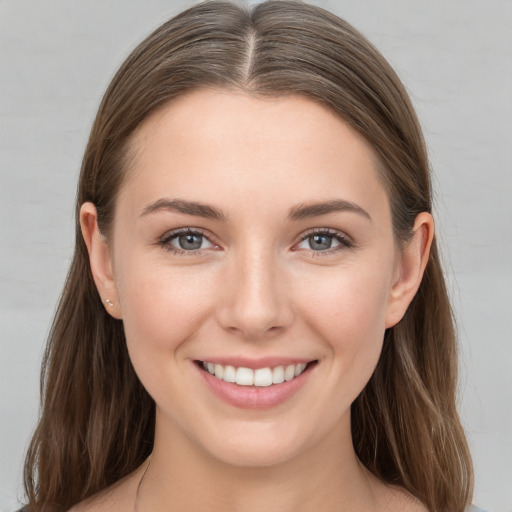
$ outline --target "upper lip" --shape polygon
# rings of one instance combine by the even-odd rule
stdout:
[[[270,356],[268,357],[258,358],[236,357],[206,357],[197,361],[205,362],[227,366],[229,365],[237,368],[241,367],[253,369],[265,368],[268,367],[273,368],[279,366],[285,366],[295,364],[306,364],[315,360],[313,359],[290,357]]]

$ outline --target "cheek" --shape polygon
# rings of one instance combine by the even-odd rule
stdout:
[[[187,397],[189,393],[185,379],[169,377],[180,375],[185,368],[183,362],[190,344],[208,317],[212,302],[213,287],[201,272],[184,269],[171,268],[160,262],[153,264],[141,258],[138,263],[134,257],[132,262],[125,262],[123,269],[119,269],[120,280],[118,288],[128,352],[135,371],[143,385],[156,402],[168,410],[181,411],[182,397]]]
[[[357,396],[373,373],[381,352],[385,328],[385,322],[390,285],[389,272],[383,272],[382,263],[378,266],[367,266],[333,270],[332,275],[327,279],[322,279],[324,285],[319,287],[320,279],[307,281],[297,295],[301,297],[302,309],[302,316],[316,336],[323,341],[330,356],[331,368],[336,378],[343,380],[343,384],[353,400]]]
[[[211,297],[213,292],[211,282],[199,271],[190,271],[190,268],[170,268],[161,263],[140,265],[128,263],[118,274],[123,277],[118,285],[119,296],[122,312],[125,332],[129,349],[133,357],[142,357],[149,358],[157,352],[166,352],[179,350],[182,341],[191,338],[195,331],[199,329],[207,315],[212,302]]]
[[[342,347],[343,333],[351,333],[350,337],[345,339],[365,339],[365,334],[377,331],[384,332],[388,299],[391,288],[390,283],[390,272],[385,272],[382,263],[378,266],[361,265],[345,268],[330,269],[324,276],[311,275],[308,279],[302,279],[302,286],[298,292],[304,305],[303,315],[311,320],[320,329],[330,333],[329,338],[339,339]]]

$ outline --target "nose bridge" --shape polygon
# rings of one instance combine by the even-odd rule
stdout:
[[[283,281],[284,275],[280,271],[278,258],[274,251],[268,247],[264,248],[259,244],[249,244],[239,251],[233,259],[232,282],[226,284],[229,291],[227,300],[223,307],[223,323],[225,328],[241,333],[248,339],[256,339],[274,333],[288,325],[291,320],[291,311]]]

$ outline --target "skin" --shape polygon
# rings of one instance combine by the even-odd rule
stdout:
[[[150,464],[139,488],[144,466],[107,491],[78,506],[75,510],[133,510],[137,496],[137,511],[181,510],[300,511],[426,510],[402,490],[383,485],[360,464],[354,452],[350,429],[350,406],[370,378],[381,352],[384,330],[400,321],[420,284],[434,232],[432,217],[424,212],[417,217],[411,242],[401,249],[394,240],[388,196],[379,176],[379,163],[367,142],[328,109],[301,96],[263,99],[232,91],[198,90],[177,99],[145,120],[133,136],[133,160],[119,195],[112,234],[109,241],[97,230],[95,206],[87,202],[81,209],[82,232],[89,251],[93,275],[101,297],[113,301],[106,311],[123,321],[130,355],[138,376],[157,404],[155,444]],[[193,361],[225,356],[264,357],[295,357],[318,361],[297,393],[280,405],[264,410],[241,409],[218,399],[203,382]],[[161,199],[200,202],[223,212],[224,219],[208,218],[165,208],[147,209]],[[289,219],[290,209],[341,199],[359,208]],[[193,228],[203,234],[201,250],[179,250],[179,238],[169,237],[180,228]],[[312,248],[311,230],[321,230],[332,250]]]

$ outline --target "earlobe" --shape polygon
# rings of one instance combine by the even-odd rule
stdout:
[[[414,297],[421,283],[425,269],[429,260],[430,250],[434,235],[434,224],[432,216],[426,212],[422,212],[416,217],[413,229],[413,235],[411,239],[403,249],[398,263],[397,276],[390,293],[386,318],[386,328],[393,327],[401,320]]]
[[[110,245],[107,239],[99,230],[97,219],[97,211],[95,205],[89,202],[85,202],[81,207],[80,212],[80,220],[82,235],[88,251],[91,271],[97,289],[104,306],[109,314],[115,318],[121,319],[121,312],[119,304],[118,295],[114,277]]]

